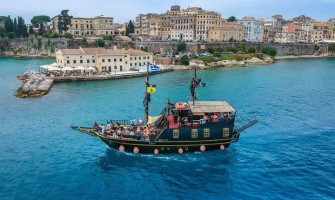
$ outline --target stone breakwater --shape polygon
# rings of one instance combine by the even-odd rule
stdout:
[[[22,81],[22,86],[16,91],[15,96],[22,98],[33,97],[37,97],[42,96],[48,93],[50,90],[55,80],[51,78],[47,78],[45,74],[34,72],[36,71],[28,71],[23,74],[17,77]]]

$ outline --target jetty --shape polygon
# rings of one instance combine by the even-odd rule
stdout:
[[[15,96],[22,98],[31,97],[37,97],[42,96],[48,93],[50,90],[54,82],[54,79],[46,76],[47,75],[39,72],[32,71],[28,71],[23,74],[17,77],[22,81],[22,86],[15,92]]]
[[[123,72],[112,73],[104,74],[84,75],[59,76],[57,76],[53,77],[54,81],[57,82],[79,81],[92,81],[105,80],[118,79],[131,78],[144,76],[148,75],[146,71],[125,71]],[[170,72],[174,70],[173,68],[164,68],[157,72],[149,72],[150,75],[158,74],[168,72]]]
[[[35,97],[39,97],[47,94],[51,89],[55,81],[56,82],[60,82],[83,81],[96,81],[105,80],[120,79],[137,77],[146,76],[148,72],[144,71],[126,71],[122,72],[101,74],[83,75],[66,75],[58,76],[54,74],[50,73],[32,71],[28,71],[17,77],[22,81],[21,87],[15,92],[15,96],[22,98]],[[149,72],[151,75],[163,73],[170,72],[174,70],[173,68],[164,68],[159,71],[153,72]]]

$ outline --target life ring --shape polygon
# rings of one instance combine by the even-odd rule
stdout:
[[[203,145],[201,145],[200,148],[201,151],[205,151],[206,149],[207,148]]]

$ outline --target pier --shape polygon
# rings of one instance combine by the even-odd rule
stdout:
[[[34,71],[28,71],[18,77],[22,82],[22,86],[16,91],[15,96],[22,98],[31,97],[37,97],[42,96],[48,93],[50,90],[54,82],[54,79],[46,76],[45,74],[36,72]]]
[[[128,78],[139,77],[148,75],[146,71],[129,71],[106,74],[82,75],[55,76],[54,74],[49,74],[38,72],[32,71],[28,71],[17,77],[22,81],[22,86],[16,91],[15,96],[22,98],[35,97],[39,97],[47,94],[51,89],[55,81],[56,82],[61,82],[82,81],[92,81],[107,80]],[[158,72],[149,72],[151,75],[163,73],[170,72],[174,70],[173,68],[165,68]]]

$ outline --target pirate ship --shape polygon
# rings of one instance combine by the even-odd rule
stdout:
[[[195,67],[194,75],[191,79],[190,89],[192,100],[184,102],[177,102],[175,103],[168,101],[158,116],[153,117],[149,115],[150,95],[156,91],[156,86],[149,83],[149,73],[147,73],[146,82],[146,88],[144,100],[145,120],[111,120],[104,124],[95,123],[92,127],[70,126],[73,129],[99,138],[110,147],[123,152],[128,152],[150,154],[181,153],[200,151],[223,150],[229,147],[231,143],[237,142],[240,136],[240,132],[250,127],[258,122],[256,118],[238,129],[235,125],[236,112],[232,106],[226,101],[203,101],[197,100],[196,88],[205,86],[197,76]]]

